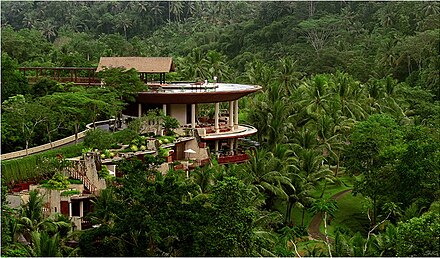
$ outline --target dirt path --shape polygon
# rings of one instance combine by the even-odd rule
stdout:
[[[322,214],[318,212],[312,219],[308,228],[308,230],[310,238],[318,240],[324,240],[325,242],[325,235],[320,232],[319,228],[322,221]],[[337,200],[341,198],[352,191],[352,189],[348,189],[337,193],[330,198],[336,200]]]

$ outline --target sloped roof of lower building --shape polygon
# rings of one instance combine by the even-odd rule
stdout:
[[[174,66],[173,61],[171,57],[101,57],[96,71],[97,73],[105,68],[122,68],[131,69],[133,68],[142,73],[165,73],[169,72],[174,71]]]

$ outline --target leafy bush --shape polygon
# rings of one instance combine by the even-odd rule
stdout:
[[[57,174],[56,172],[52,178],[53,179],[48,180],[48,182],[42,185],[45,188],[59,190],[67,189],[68,188],[70,184],[68,178],[57,172]]]
[[[163,120],[163,124],[162,124],[166,131],[167,135],[174,135],[174,131],[172,131],[180,126],[180,125],[179,121],[176,118],[168,116],[164,116]]]
[[[84,146],[89,148],[96,149],[106,149],[110,148],[113,143],[113,137],[111,133],[107,131],[105,131],[99,128],[96,129],[87,131],[86,136],[84,139]]]
[[[78,190],[69,190],[67,191],[63,191],[61,194],[61,196],[68,196],[82,193]]]
[[[72,184],[83,184],[83,181],[79,179],[68,179],[69,183]]]
[[[44,179],[46,180],[42,180],[38,183],[42,185],[43,184],[44,184],[48,183],[49,179]]]
[[[113,136],[113,143],[130,144],[131,141],[136,138],[139,134],[134,131],[130,129],[126,128],[126,129],[113,133],[112,138]]]
[[[101,178],[105,179],[110,177],[110,173],[107,167],[108,166],[103,165],[101,170],[97,172],[99,173],[98,174],[99,178]]]

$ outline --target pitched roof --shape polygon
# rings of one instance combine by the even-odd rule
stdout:
[[[110,68],[111,67],[117,68],[118,67],[122,67],[128,69],[135,68],[138,72],[151,73],[163,73],[167,72],[174,71],[174,66],[173,61],[171,57],[101,57],[97,68],[96,73],[104,69],[104,67]]]

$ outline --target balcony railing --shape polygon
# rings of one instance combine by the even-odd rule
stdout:
[[[239,163],[247,161],[249,158],[248,154],[246,153],[238,153],[240,154],[230,155],[222,155],[218,158],[218,162],[219,164],[232,163]]]

